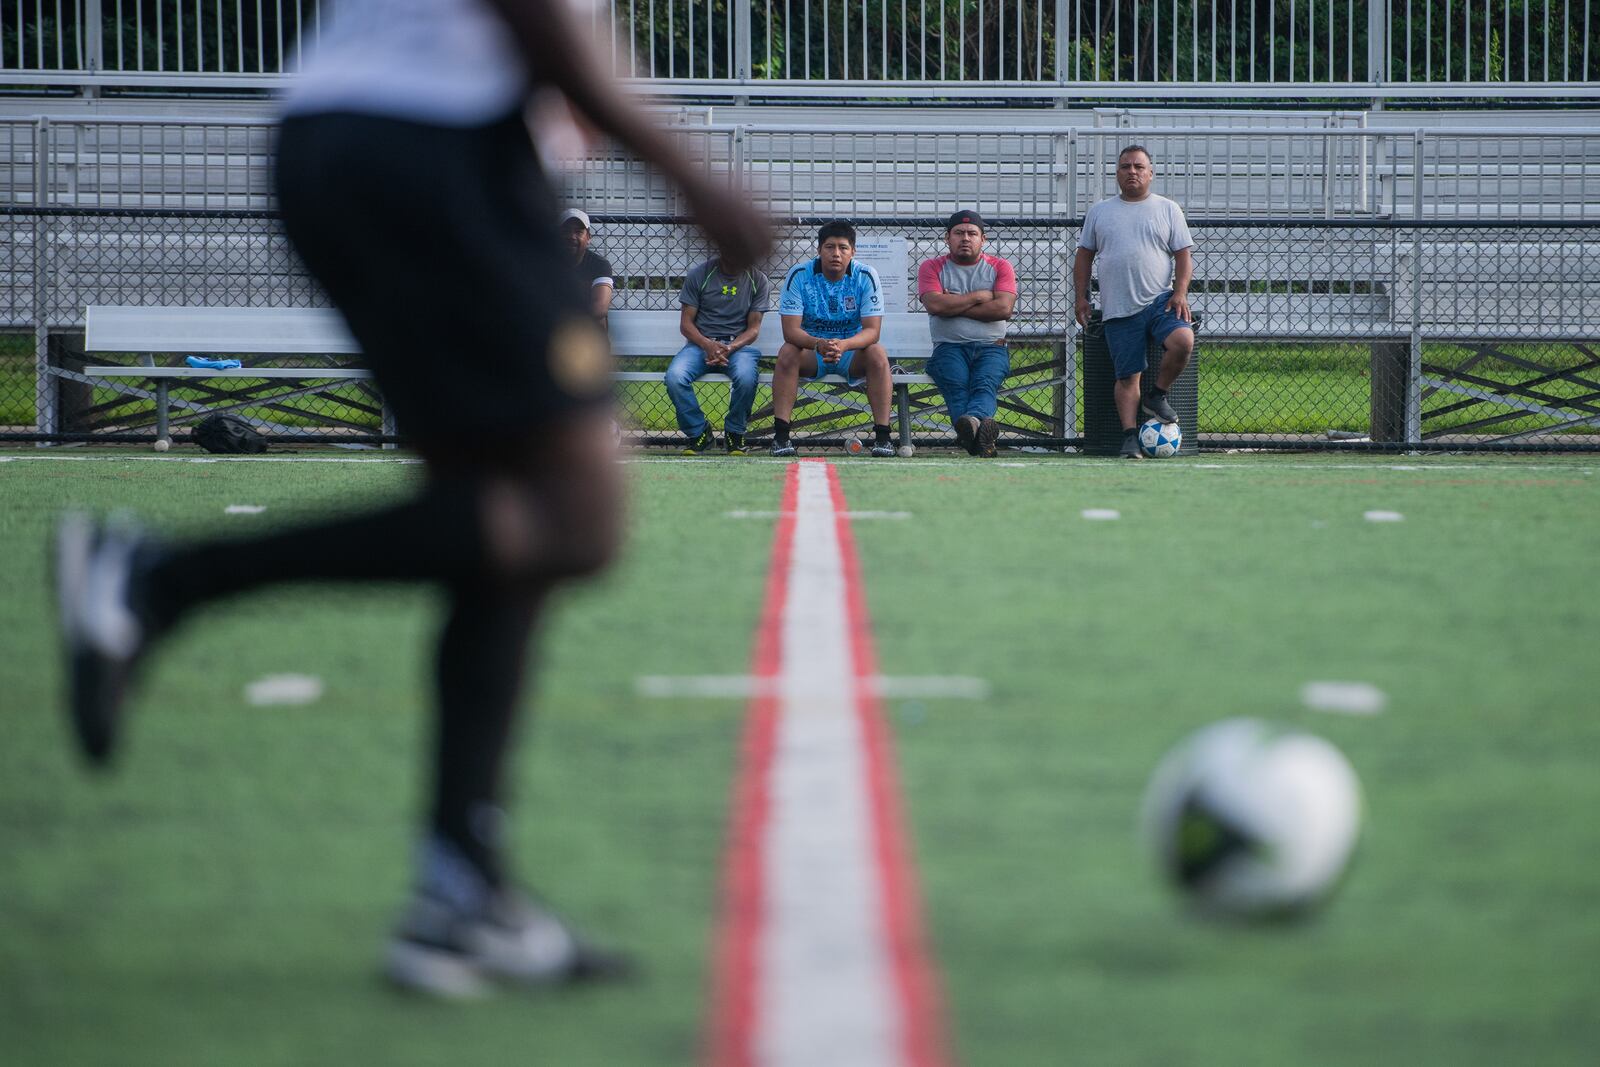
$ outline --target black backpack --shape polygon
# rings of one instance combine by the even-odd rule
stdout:
[[[228,454],[258,454],[267,451],[267,443],[264,437],[243,420],[234,416],[219,414],[212,414],[199,423],[194,430],[193,440],[208,452]]]

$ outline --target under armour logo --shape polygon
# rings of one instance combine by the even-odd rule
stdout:
[[[734,295],[738,294],[738,285],[723,285],[721,288],[721,294],[725,296]]]

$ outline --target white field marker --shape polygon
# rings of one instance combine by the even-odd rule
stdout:
[[[749,675],[646,675],[635,678],[635,694],[647,698],[721,698],[746,699],[777,693],[780,687],[780,680]],[[991,695],[993,689],[985,679],[968,676],[907,676],[895,677],[878,675],[865,680],[867,684],[879,697],[902,698],[984,700]]]
[[[910,520],[914,514],[906,511],[853,511],[844,513],[843,517],[853,521],[858,520]],[[766,510],[740,510],[726,511],[724,517],[731,519],[751,519],[770,520],[784,517],[788,513]]]
[[[1381,713],[1387,705],[1388,697],[1384,691],[1369,683],[1340,681],[1314,681],[1304,684],[1300,693],[1302,701],[1309,709],[1342,714],[1369,716]]]
[[[323,691],[323,681],[318,677],[299,674],[276,674],[265,676],[245,686],[245,698],[253,706],[288,705],[302,705],[311,703],[319,699]]]
[[[946,1064],[935,977],[925,954],[917,887],[901,820],[891,741],[875,685],[875,654],[842,490],[833,467],[822,460],[791,464],[771,559],[762,624],[758,627],[753,675],[769,682],[751,701],[732,813],[708,1046],[710,1067],[942,1067]]]
[[[232,504],[225,507],[224,512],[231,515],[253,515],[260,514],[265,511],[265,506],[259,505],[237,504]]]
[[[1094,521],[1111,521],[1120,519],[1120,511],[1113,509],[1092,508],[1082,510],[1081,515],[1083,519]]]
[[[1404,516],[1399,512],[1387,510],[1368,510],[1363,513],[1363,517],[1366,521],[1375,523],[1388,522],[1403,522]]]

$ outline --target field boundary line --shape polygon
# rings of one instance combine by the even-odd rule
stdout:
[[[710,1067],[947,1067],[939,989],[925,949],[920,900],[900,804],[892,744],[882,707],[870,624],[842,488],[832,464],[808,459],[788,466],[751,673],[758,681],[749,706],[730,820],[708,1037]]]

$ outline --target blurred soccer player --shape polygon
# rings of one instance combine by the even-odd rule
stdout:
[[[605,568],[618,548],[620,487],[609,425],[610,357],[557,233],[557,204],[540,168],[522,116],[530,93],[553,86],[588,120],[675,179],[711,237],[731,260],[754,263],[767,251],[768,230],[752,209],[702,180],[599,73],[604,66],[573,26],[567,0],[341,0],[324,39],[288,98],[279,149],[278,193],[287,232],[304,260],[345,315],[386,398],[426,462],[427,481],[415,498],[380,511],[244,541],[165,547],[126,525],[65,516],[57,532],[57,581],[69,661],[71,719],[86,757],[103,765],[116,747],[126,683],[154,642],[197,605],[283,581],[409,580],[442,584],[450,609],[438,644],[433,803],[418,851],[416,889],[388,947],[386,972],[398,983],[444,995],[476,994],[490,979],[545,984],[616,974],[626,960],[585,945],[565,923],[511,887],[500,839],[502,785],[531,635],[551,588]]]

